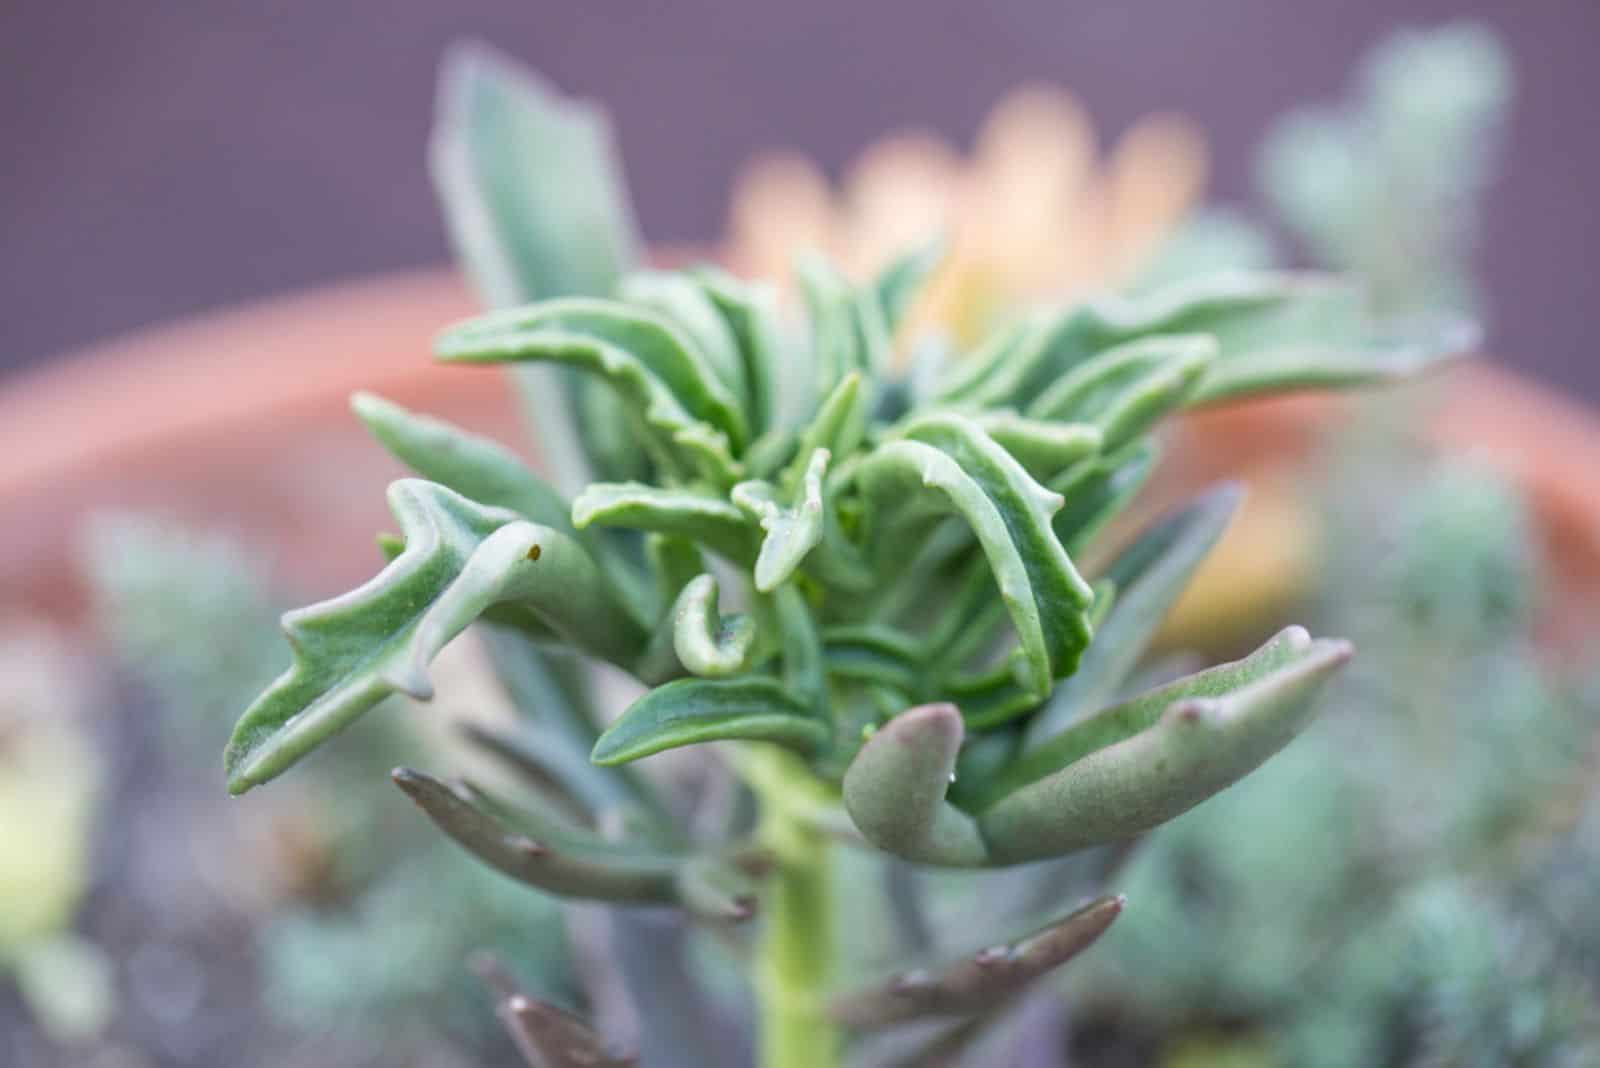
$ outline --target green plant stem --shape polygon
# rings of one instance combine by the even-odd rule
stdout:
[[[841,1038],[837,1027],[827,1015],[825,996],[831,982],[835,940],[829,840],[797,811],[795,796],[814,788],[803,766],[791,768],[778,761],[793,761],[785,755],[773,754],[777,759],[754,785],[763,798],[762,840],[775,862],[764,910],[766,929],[758,950],[757,982],[761,1021],[760,1068],[835,1068],[840,1062]]]

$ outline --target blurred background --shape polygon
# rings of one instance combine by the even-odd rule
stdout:
[[[1137,294],[1219,268],[1305,265],[1361,277],[1386,325],[1469,315],[1483,325],[1487,358],[1371,398],[1298,397],[1195,414],[1174,430],[1143,517],[1225,477],[1248,481],[1251,500],[1163,632],[1149,677],[1240,653],[1289,620],[1354,638],[1363,652],[1308,734],[1251,779],[1126,851],[981,881],[914,877],[952,951],[1004,900],[1054,906],[1107,888],[1130,896],[1125,920],[964,1063],[1242,1068],[1350,1064],[1563,1066],[1600,1063],[1600,676],[1593,671],[1600,624],[1600,371],[1587,348],[1600,150],[1592,119],[1600,4],[1393,2],[761,4],[89,3],[1,5],[0,184],[0,513],[0,949],[0,1064],[10,1068],[518,1064],[465,960],[488,945],[539,995],[672,1037],[647,1047],[646,1068],[680,1068],[734,1058],[749,1039],[721,945],[654,916],[561,914],[547,898],[485,870],[441,838],[388,785],[389,766],[470,759],[458,723],[525,724],[469,639],[440,661],[433,706],[383,710],[274,789],[227,801],[218,756],[239,710],[288,660],[276,617],[372,574],[386,482],[402,473],[347,412],[349,392],[365,387],[511,443],[540,462],[501,377],[430,365],[429,337],[482,305],[456,267],[441,202],[462,159],[558,211],[535,217],[537,267],[576,291],[644,246],[658,261],[713,256],[744,273],[782,276],[795,250],[820,245],[858,277],[935,229],[953,248],[912,323],[963,342],[1021,308],[1108,288]],[[896,916],[853,909],[854,965],[892,959]],[[630,1005],[609,972],[651,991]],[[885,875],[847,863],[844,881]]]
[[[447,258],[447,245],[422,164],[436,65],[446,43],[462,35],[482,37],[529,63],[570,93],[604,102],[613,115],[644,233],[656,243],[714,242],[724,225],[728,185],[737,167],[756,151],[793,146],[835,174],[870,141],[895,128],[925,126],[966,146],[989,108],[1018,83],[1063,84],[1080,97],[1107,139],[1150,112],[1179,110],[1202,127],[1212,149],[1211,196],[1224,203],[1259,203],[1254,154],[1274,119],[1290,108],[1336,95],[1362,52],[1395,25],[1474,15],[1491,24],[1517,62],[1518,86],[1502,164],[1486,203],[1477,266],[1496,303],[1489,348],[1506,361],[1589,398],[1600,396],[1600,370],[1583,342],[1600,221],[1589,200],[1600,183],[1600,148],[1587,107],[1597,87],[1591,52],[1600,35],[1600,7],[1586,0],[1514,4],[1436,0],[1347,0],[1319,5],[1233,0],[1201,5],[1154,2],[836,3],[725,5],[693,0],[668,5],[354,0],[343,4],[9,2],[0,9],[0,52],[8,87],[0,97],[0,134],[10,149],[0,190],[0,298],[8,322],[0,362],[17,367],[137,326],[262,295]]]

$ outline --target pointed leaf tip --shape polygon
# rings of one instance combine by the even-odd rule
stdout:
[[[1126,900],[1120,896],[1098,899],[1017,942],[986,948],[935,973],[925,971],[901,972],[878,986],[833,999],[831,1011],[835,1018],[856,1029],[868,1030],[928,1017],[970,1015],[988,1011],[1027,988],[1031,983],[1077,956],[1095,942],[1122,913]]]

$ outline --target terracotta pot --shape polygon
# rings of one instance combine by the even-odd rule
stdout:
[[[129,335],[0,383],[0,509],[10,520],[0,535],[0,596],[5,603],[70,617],[81,602],[75,578],[75,529],[99,508],[154,509],[185,520],[231,529],[276,554],[283,575],[310,593],[334,592],[369,576],[378,560],[372,535],[392,526],[380,488],[402,473],[346,409],[349,393],[365,388],[474,428],[524,451],[528,440],[500,371],[437,366],[428,357],[430,339],[441,326],[476,310],[456,273],[440,269],[393,274],[269,300]],[[1478,362],[1447,373],[1424,433],[1445,448],[1476,451],[1513,475],[1528,491],[1558,567],[1562,613],[1584,615],[1600,585],[1600,422],[1585,408],[1499,368]],[[1283,467],[1261,468],[1260,457],[1272,454],[1275,466],[1303,458],[1350,403],[1338,396],[1304,395],[1243,404],[1191,416],[1182,422],[1161,483],[1172,490],[1242,473],[1270,478]]]
[[[0,599],[59,617],[74,614],[80,602],[74,558],[79,524],[96,509],[136,508],[231,530],[274,553],[287,578],[309,591],[329,591],[367,576],[378,559],[373,533],[392,527],[380,489],[402,469],[371,441],[346,407],[350,393],[364,388],[474,426],[515,446],[523,437],[501,372],[440,367],[429,360],[429,340],[442,325],[472,313],[475,305],[453,271],[431,270],[385,276],[268,300],[143,331],[78,353],[0,383],[0,510],[9,519],[0,535]]]

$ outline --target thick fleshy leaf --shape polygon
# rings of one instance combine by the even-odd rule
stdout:
[[[1121,913],[1125,903],[1121,897],[1102,897],[1012,944],[991,947],[936,973],[922,970],[901,973],[882,984],[833,999],[832,1016],[855,1029],[873,1029],[927,1017],[969,1015],[988,1011],[1027,988],[1034,981],[1071,960],[1095,942]]]
[[[399,405],[371,393],[359,392],[350,401],[353,411],[388,450],[420,476],[444,486],[480,504],[511,509],[532,521],[573,535],[569,506],[559,493],[532,472],[513,451],[491,440],[471,433],[442,420],[412,412]]]
[[[1050,529],[1051,516],[1061,507],[1062,498],[1034,481],[1017,461],[970,420],[948,413],[925,416],[902,429],[903,438],[879,447],[862,462],[857,477],[868,504],[869,542],[881,567],[907,557],[906,546],[918,544],[941,516],[952,511],[966,519],[984,551],[1022,646],[1017,679],[1026,691],[1043,698],[1055,679],[1071,674],[1090,638],[1086,612],[1093,594]]]
[[[672,611],[673,644],[678,659],[691,674],[704,677],[724,677],[738,673],[747,666],[756,636],[754,620],[744,615],[721,616],[717,609],[718,585],[714,576],[708,573],[699,576],[683,588]]]
[[[489,47],[475,42],[451,47],[441,68],[435,126],[429,146],[430,169],[457,250],[487,304],[503,307],[539,297],[610,293],[619,277],[637,261],[640,247],[609,121],[598,106],[563,95],[531,71]]]
[[[878,275],[872,285],[885,323],[891,334],[899,327],[929,279],[943,262],[948,248],[948,239],[941,237],[912,249],[891,261]]]
[[[823,479],[830,459],[829,450],[818,448],[812,452],[795,492],[794,500],[788,506],[778,502],[779,490],[769,483],[758,481],[740,483],[731,490],[730,498],[736,506],[759,523],[764,535],[753,571],[754,586],[760,593],[769,593],[788,580],[822,539],[824,531]]]
[[[1004,775],[994,789],[1008,791],[985,808],[977,819],[993,864],[1021,863],[1133,836],[1171,819],[1242,778],[1293,739],[1311,718],[1314,697],[1323,684],[1352,654],[1348,642],[1312,639],[1293,627],[1250,660],[1184,680],[1086,720],[1048,744],[1049,762],[1040,750],[1023,758],[1023,772]],[[1057,769],[1016,784],[1059,759]]]
[[[559,635],[593,654],[626,666],[642,652],[647,637],[642,627],[612,595],[590,557],[572,538],[504,509],[482,507],[442,487],[419,480],[401,480],[390,487],[389,503],[404,532],[406,550],[369,583],[341,597],[286,614],[282,624],[295,654],[294,665],[254,702],[236,726],[224,757],[231,792],[240,793],[277,775],[389,694],[398,691],[423,700],[433,695],[426,669],[434,654],[487,610],[545,635]]]
[[[811,331],[812,358],[816,371],[819,392],[826,392],[852,371],[871,372],[874,368],[872,354],[865,351],[856,313],[856,292],[840,272],[820,256],[806,254],[797,259],[795,270],[807,306]]]
[[[878,684],[909,694],[919,692],[927,683],[922,647],[918,639],[891,625],[869,624],[829,627],[823,632],[824,656],[828,676]]]
[[[568,897],[637,904],[673,904],[712,922],[737,922],[753,915],[753,885],[731,857],[664,849],[646,841],[618,841],[564,821],[556,811],[539,807],[529,794],[512,804],[461,781],[449,785],[410,768],[395,769],[391,778],[450,838],[485,862],[520,881]]]
[[[1065,505],[1052,519],[1052,528],[1070,555],[1081,552],[1108,523],[1127,508],[1147,481],[1154,468],[1158,451],[1153,443],[1145,441],[1127,447],[1122,452],[1085,461],[1053,481],[1049,487],[1064,495]]]
[[[681,331],[660,316],[615,302],[578,298],[564,298],[494,313],[453,326],[438,337],[434,350],[443,361],[475,363],[549,361],[596,374],[613,387],[643,419],[664,459],[682,458],[690,463],[689,471],[725,485],[736,479],[737,466],[729,452],[744,445],[748,428],[737,400]]]
[[[1044,709],[1028,725],[1026,746],[1035,747],[1078,717],[1109,702],[1136,667],[1167,614],[1213,546],[1217,543],[1243,499],[1243,487],[1230,483],[1212,490],[1179,512],[1162,521],[1138,539],[1111,564],[1105,577],[1115,586],[1116,600],[1074,675],[1059,686]]]
[[[758,533],[755,525],[741,509],[722,497],[690,489],[664,489],[640,483],[597,483],[588,488],[573,501],[572,521],[580,531],[593,525],[624,528],[671,536],[698,543],[738,564],[750,564],[756,557]]]
[[[744,362],[738,350],[738,344],[728,324],[706,291],[689,276],[678,272],[644,271],[626,275],[619,288],[618,297],[632,305],[649,309],[673,322],[722,383],[741,403],[748,424],[749,393]]]
[[[798,482],[811,462],[811,458],[817,449],[826,449],[831,457],[842,461],[852,455],[862,442],[868,421],[870,400],[861,372],[851,372],[843,377],[826,396],[814,417],[809,421],[797,443],[793,461],[786,475],[786,482]]]
[[[479,43],[453,46],[441,69],[436,122],[429,148],[430,169],[456,251],[486,306],[503,309],[532,299],[576,295],[611,295],[618,278],[635,265],[641,247],[607,116],[594,104],[565,97],[529,70]],[[575,493],[592,478],[592,471],[580,443],[589,440],[575,414],[580,405],[605,417],[593,426],[614,425],[622,415],[615,398],[585,386],[569,369],[547,366],[518,367],[514,373],[540,439],[541,452],[564,493]],[[621,477],[607,467],[604,477]]]
[[[635,904],[680,904],[677,877],[684,861],[683,856],[650,851],[631,851],[606,844],[587,849],[570,845],[566,849],[534,838],[484,807],[481,796],[459,784],[453,787],[416,770],[400,768],[393,773],[394,781],[444,833],[485,863],[522,882],[563,896]]]
[[[809,754],[822,749],[830,739],[829,724],[816,710],[791,696],[789,690],[776,680],[758,677],[731,679],[681,679],[656,687],[637,700],[597,741],[591,758],[600,765],[622,764],[672,748],[703,742],[736,739],[773,742]]]
[[[974,419],[994,440],[1012,454],[1031,476],[1046,485],[1076,464],[1100,451],[1103,440],[1101,430],[1092,421],[1072,422],[1062,418],[1036,419],[1022,416],[1011,410],[998,410],[978,413]]]
[[[1163,417],[1181,406],[1193,393],[1218,352],[1216,340],[1206,335],[1159,335],[1117,346],[1084,361],[1060,378],[1028,406],[1028,415],[1044,421],[1088,421],[1102,432],[1102,448],[1111,453],[1148,431]]]
[[[598,1035],[580,1018],[556,1006],[522,992],[510,974],[488,954],[481,954],[473,959],[472,968],[495,993],[497,1016],[529,1068],[638,1068],[638,1054],[617,1049]]]
[[[1472,335],[1456,328],[1432,331],[1421,339],[1387,338],[1373,332],[1360,290],[1330,277],[1311,274],[1230,272],[1184,282],[1141,297],[1109,296],[1083,304],[1030,327],[1022,340],[992,349],[981,362],[952,377],[941,394],[947,402],[988,407],[1022,405],[1091,356],[1137,338],[1159,334],[1210,334],[1219,344],[1219,356],[1191,399],[1199,402],[1306,385],[1356,385],[1416,372],[1433,360],[1459,351]]]
[[[867,740],[850,764],[843,778],[843,797],[853,822],[865,837],[878,848],[908,860],[952,866],[976,866],[986,862],[986,850],[974,818],[945,801],[963,738],[962,714],[953,704],[941,703],[913,707],[890,720]]]
[[[696,279],[721,315],[735,339],[744,370],[750,406],[750,427],[752,438],[773,426],[776,382],[776,363],[784,357],[780,350],[776,294],[770,286],[749,284],[715,267],[703,266],[694,272]]]

